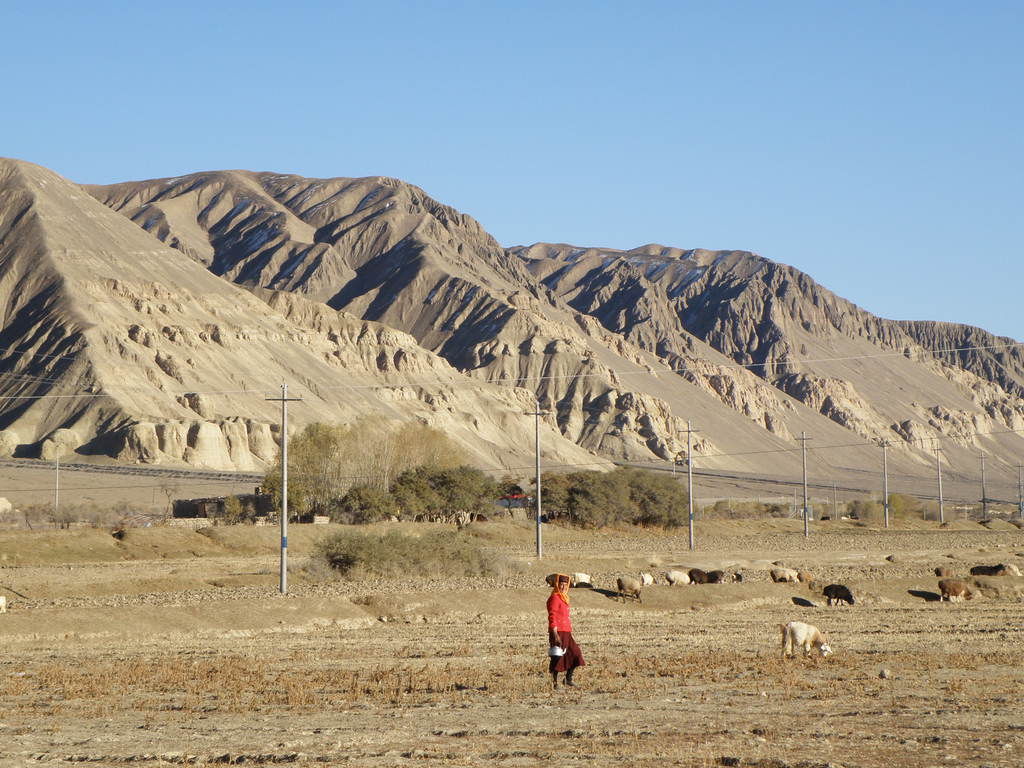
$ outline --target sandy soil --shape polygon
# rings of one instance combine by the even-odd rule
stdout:
[[[239,764],[380,765],[526,765],[847,766],[1018,766],[1024,763],[1024,721],[1021,717],[1024,578],[979,578],[977,599],[952,605],[934,601],[936,564],[964,573],[975,563],[1014,562],[1024,567],[1024,533],[963,523],[943,530],[921,526],[886,531],[836,524],[805,540],[791,520],[701,526],[698,552],[690,554],[684,536],[623,531],[587,533],[547,528],[545,560],[533,561],[529,529],[494,523],[482,535],[491,547],[519,556],[524,568],[501,578],[456,581],[413,576],[402,582],[322,582],[302,570],[310,546],[330,526],[293,526],[290,594],[279,596],[273,530],[226,527],[205,532],[138,529],[119,542],[99,531],[0,534],[0,586],[10,608],[0,619],[4,658],[0,665],[0,766]],[[546,672],[543,574],[554,570],[590,571],[597,589],[573,590],[574,630],[588,660],[575,689],[552,690]],[[677,565],[741,569],[748,578],[741,584],[646,588],[642,603],[618,601],[608,592],[617,575]],[[828,658],[781,660],[777,624],[794,619],[809,620],[827,633],[837,653]],[[818,586],[771,584],[766,570],[774,560],[813,571]],[[819,587],[832,581],[850,585],[858,599],[853,607],[825,608]]]

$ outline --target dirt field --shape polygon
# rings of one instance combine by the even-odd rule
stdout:
[[[700,526],[697,553],[689,554],[685,535],[547,530],[545,561],[533,562],[531,530],[494,522],[481,534],[491,547],[520,555],[524,569],[502,578],[458,582],[412,577],[402,582],[317,582],[302,571],[310,545],[331,526],[292,526],[290,595],[278,596],[273,529],[133,530],[120,542],[101,531],[0,533],[0,585],[10,607],[0,618],[4,657],[0,670],[0,766],[239,764],[525,766],[538,764],[604,766],[1019,766],[1024,764],[1023,578],[995,577],[979,580],[978,598],[960,605],[935,602],[937,564],[966,575],[970,565],[1010,561],[1024,567],[1024,534],[1008,525],[993,531],[973,523],[884,531],[833,522],[805,541],[794,520]],[[543,574],[556,570],[590,572],[598,589],[572,591],[575,634],[588,660],[575,690],[551,690],[547,673]],[[747,577],[741,584],[646,588],[642,603],[620,602],[607,594],[617,575],[678,565],[740,569]],[[828,634],[836,653],[828,658],[781,660],[777,624],[794,619],[810,621]],[[814,572],[819,589],[771,583],[766,571],[773,560]],[[825,608],[819,587],[832,582],[847,583],[858,599],[853,607]]]

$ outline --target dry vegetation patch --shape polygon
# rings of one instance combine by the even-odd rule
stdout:
[[[800,766],[1014,766],[1024,748],[1016,704],[1024,679],[1019,663],[1024,605],[1008,592],[955,605],[924,602],[907,591],[935,589],[934,565],[950,563],[963,572],[978,560],[998,562],[1023,549],[1020,533],[897,531],[879,540],[857,532],[818,536],[813,545],[779,530],[780,549],[746,549],[757,535],[706,537],[697,564],[744,563],[753,580],[740,584],[650,588],[642,604],[616,602],[599,590],[573,590],[573,624],[589,664],[577,675],[578,689],[552,691],[546,670],[543,573],[585,562],[600,584],[652,562],[688,562],[685,540],[655,531],[548,536],[549,556],[524,572],[503,576],[359,576],[322,582],[295,575],[293,597],[278,597],[272,558],[245,556],[225,544],[234,534],[228,528],[216,542],[233,557],[7,568],[0,582],[30,596],[45,588],[65,597],[38,602],[14,601],[0,628],[21,627],[5,637],[8,652],[0,662],[1,766],[93,764],[147,766],[191,764],[511,765],[553,764]],[[776,560],[811,569],[816,575],[850,582],[858,596],[878,596],[844,608],[800,607],[792,597],[816,598],[805,586],[769,584],[751,564]],[[782,660],[777,624],[796,618],[825,630],[836,652],[831,657]],[[529,560],[517,526],[492,528],[493,535],[468,537],[486,552]],[[151,623],[114,634],[78,633],[69,617],[93,613],[97,624],[118,625],[144,613]],[[159,631],[159,619],[203,612],[203,633]],[[262,572],[267,583],[239,588],[195,585]],[[313,625],[311,609],[345,606]],[[165,593],[139,593],[166,576]],[[995,584],[1013,584],[1013,578],[986,577]],[[184,571],[190,587],[175,591]]]

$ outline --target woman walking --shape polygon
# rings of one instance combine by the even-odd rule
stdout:
[[[565,672],[564,685],[574,688],[573,675],[576,667],[586,665],[581,652],[572,635],[572,628],[569,612],[569,595],[570,577],[565,574],[555,574],[552,592],[547,601],[549,639],[551,647],[563,649],[561,654],[551,656],[549,667],[553,682],[553,687],[557,689],[559,672]]]

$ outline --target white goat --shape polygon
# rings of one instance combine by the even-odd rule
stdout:
[[[817,647],[824,658],[833,652],[824,634],[817,627],[801,622],[793,621],[786,624],[778,625],[782,634],[782,648],[783,658],[793,656],[797,647],[803,647],[805,657],[810,655],[812,647]]]
[[[574,573],[570,575],[571,581],[571,585],[573,588],[584,587],[592,587],[592,580],[590,574],[580,573]]]
[[[670,586],[679,585],[687,585],[691,582],[687,572],[678,570],[670,570],[665,573],[664,577]]]
[[[785,582],[798,583],[798,572],[793,569],[782,567],[778,568],[770,569],[770,575],[773,582],[778,583]]]

